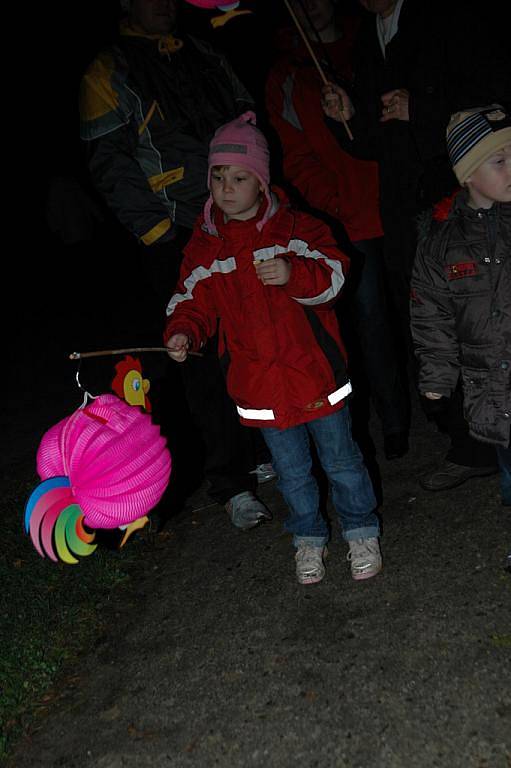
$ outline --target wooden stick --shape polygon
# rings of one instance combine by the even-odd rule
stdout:
[[[74,352],[69,355],[69,360],[75,360],[94,357],[113,355],[118,355],[132,353],[161,352],[168,352],[167,347],[138,347],[134,348],[118,349],[85,352]],[[203,354],[198,352],[188,351],[187,354],[192,356],[203,357]]]
[[[315,65],[322,80],[325,85],[330,84],[315,54],[308,38],[297,17],[290,4],[289,0],[284,0],[284,2],[312,58]],[[353,135],[345,118],[342,109],[340,111],[340,116],[345,129],[351,141],[353,139]]]

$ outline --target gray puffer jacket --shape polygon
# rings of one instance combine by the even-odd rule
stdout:
[[[421,237],[412,276],[411,308],[412,333],[420,366],[419,387],[421,392],[432,391],[448,397],[453,393],[461,374],[464,397],[464,408],[471,434],[478,440],[508,447],[510,439],[511,411],[511,203],[495,203],[490,210],[474,210],[466,204],[466,192],[462,192],[437,206]]]

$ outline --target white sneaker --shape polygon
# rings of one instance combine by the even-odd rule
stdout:
[[[313,546],[303,543],[298,546],[295,557],[296,563],[296,573],[297,579],[300,584],[311,584],[320,582],[323,578],[325,574],[325,569],[323,559],[327,554],[327,547],[321,547]]]
[[[276,478],[277,474],[273,468],[272,463],[264,463],[257,465],[255,469],[250,472],[250,474],[255,474],[257,479],[258,484],[262,484],[270,481]]]
[[[248,491],[238,494],[230,499],[225,506],[233,524],[240,529],[249,529],[254,527],[266,520],[271,520],[272,516],[270,512],[260,500],[256,498],[252,492]]]
[[[351,564],[351,571],[353,579],[358,580],[368,579],[374,576],[382,570],[382,558],[378,538],[372,536],[372,538],[352,540],[348,542],[350,551],[346,557]]]

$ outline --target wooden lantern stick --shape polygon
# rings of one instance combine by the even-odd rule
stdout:
[[[308,38],[288,0],[284,0],[287,9],[292,18],[295,25],[302,38],[313,61],[317,69],[321,79],[325,85],[329,85],[329,82],[316,56]],[[353,141],[353,135],[341,109],[340,116],[343,124],[349,138]]]
[[[136,347],[134,348],[103,350],[88,352],[74,352],[69,355],[69,360],[78,360],[86,358],[133,353],[162,352],[168,353],[168,349],[165,347]],[[199,357],[203,357],[202,353],[190,351],[188,351],[188,355]]]

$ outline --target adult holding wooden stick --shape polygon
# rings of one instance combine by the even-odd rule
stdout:
[[[290,0],[283,0],[295,25],[310,55],[325,86],[328,87],[330,84],[317,57],[306,33],[297,15],[294,10]],[[353,135],[343,113],[343,107],[342,102],[335,101],[338,112],[338,115],[350,140],[353,140]]]
[[[268,79],[266,93],[269,116],[282,144],[284,174],[315,212],[330,225],[343,248],[354,246],[350,251],[351,267],[346,297],[338,304],[352,368],[360,382],[358,402],[362,401],[360,390],[369,391],[375,409],[381,421],[387,459],[397,459],[407,451],[407,408],[386,306],[383,268],[382,229],[379,212],[377,164],[352,157],[349,147],[352,143],[339,123],[347,145],[341,148],[326,123],[322,107],[322,90],[325,82],[350,82],[352,78],[352,57],[361,16],[341,13],[332,0],[288,0],[298,24],[281,30],[277,42],[281,53]],[[360,408],[359,431],[366,431],[366,407]],[[305,32],[312,42],[306,45],[304,39]]]

